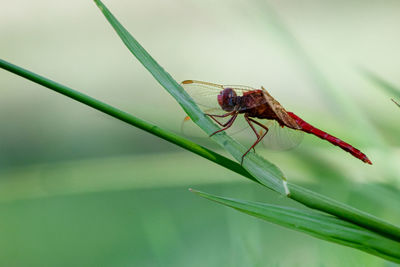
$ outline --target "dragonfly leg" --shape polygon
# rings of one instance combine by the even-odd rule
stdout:
[[[223,128],[211,134],[210,137],[216,134],[217,133],[218,133],[227,129],[232,126],[233,122],[234,122],[238,115],[238,113],[237,113],[233,115],[232,116],[227,123],[223,124],[219,124],[224,127]]]
[[[181,127],[181,133],[184,133],[184,128],[185,122],[189,121],[190,120],[192,119],[188,116],[184,116],[186,117],[182,120]],[[222,115],[214,115],[205,113],[205,115],[207,115],[211,117],[214,116],[219,117]],[[232,114],[232,112],[230,112],[221,116],[224,117],[228,116]],[[215,120],[213,117],[212,119],[220,125],[222,126],[220,122]],[[208,110],[203,111],[206,112],[211,111],[216,109],[210,109]]]
[[[208,114],[206,113],[204,114],[208,116],[221,126],[224,127],[229,123],[229,121],[224,124],[218,121],[215,117],[223,118],[229,116],[233,115],[237,112],[235,109],[234,111],[226,113],[227,114],[220,115]]]
[[[244,158],[251,150],[252,148],[254,151],[255,146],[261,141],[268,132],[268,128],[264,125],[251,118],[248,117],[246,113],[244,116],[246,120],[250,126],[257,137],[257,139],[253,145],[242,155],[241,164],[242,166]],[[262,135],[259,135],[257,131],[252,124],[253,123],[254,123],[266,130]]]
[[[237,111],[236,109],[232,111],[224,114],[222,115],[217,115],[205,113],[205,115],[216,117],[227,117],[227,116],[235,114]]]

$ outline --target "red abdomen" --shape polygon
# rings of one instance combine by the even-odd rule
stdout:
[[[364,153],[338,138],[335,137],[325,132],[314,127],[308,123],[303,120],[292,112],[287,112],[292,118],[296,120],[297,124],[301,127],[301,131],[307,132],[312,134],[322,139],[326,140],[334,145],[338,146],[344,150],[350,153],[355,157],[367,163],[372,165],[372,163]]]

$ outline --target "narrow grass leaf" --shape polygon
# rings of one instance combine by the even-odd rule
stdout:
[[[189,96],[183,89],[143,48],[116,19],[100,0],[94,0],[105,16],[127,47],[148,70],[154,77],[179,103],[195,123],[207,133],[211,135],[217,128],[211,121],[193,102]],[[290,197],[310,207],[318,209],[359,224],[399,240],[400,238],[400,229],[371,215],[358,210],[316,193],[292,184],[288,184],[288,188],[291,193]],[[281,171],[274,165],[270,163],[253,153],[249,153],[244,162],[243,167],[256,179],[262,184],[281,193],[286,192],[281,179],[282,175]],[[213,139],[221,145],[239,161],[244,151],[243,147],[228,136],[224,133],[213,136]]]
[[[2,68],[57,92],[96,109],[124,122],[144,130],[201,156],[259,183],[262,183],[255,178],[237,163],[169,131],[135,117],[134,116],[75,90],[27,70],[0,59],[0,68]],[[400,240],[400,229],[393,225],[371,215],[317,193],[293,184],[287,183],[291,193],[289,197],[311,208],[320,210],[337,216],[338,217],[369,229],[398,241]]]
[[[142,120],[132,115],[66,86],[58,83],[32,72],[10,63],[4,60],[0,59],[0,67],[66,96],[111,116],[148,132],[177,145],[246,177],[256,182],[261,183],[256,179],[239,164],[227,158],[173,133],[148,122]],[[369,214],[312,191],[306,189],[292,183],[288,183],[288,187],[291,193],[289,197],[311,208],[323,211],[377,232],[396,240],[400,240],[400,229],[393,225]]]
[[[132,53],[164,88],[171,94],[195,123],[205,132],[210,135],[219,129],[198,107],[190,97],[178,83],[162,68],[118,21],[100,0],[94,1],[127,47]],[[284,181],[284,176],[279,168],[270,162],[259,156],[254,153],[249,153],[244,160],[243,167],[255,177],[259,181],[264,185],[282,194],[287,194],[287,188]],[[213,135],[212,139],[227,150],[236,160],[240,161],[242,156],[246,150],[242,145],[237,142],[225,133]]]
[[[335,217],[308,210],[307,211],[294,208],[267,204],[217,196],[194,190],[191,191],[205,198],[235,209],[242,212],[285,227],[298,231],[303,232],[318,238],[343,245],[355,248],[363,251],[394,262],[400,263],[400,243],[394,241],[351,223],[339,219]]]
[[[246,177],[256,182],[257,180],[237,163],[223,156],[178,135],[151,123],[143,120],[101,101],[61,84],[25,69],[8,62],[4,60],[0,59],[0,67],[13,73],[68,97],[91,107],[124,122],[141,129],[190,151]]]
[[[372,215],[345,204],[297,185],[291,183],[287,183],[291,193],[290,198],[291,198],[313,209],[320,210],[333,215],[337,216],[337,217],[356,224],[386,236],[396,241],[400,241],[400,228],[392,224],[382,220]]]

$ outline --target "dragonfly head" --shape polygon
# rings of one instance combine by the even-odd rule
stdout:
[[[224,88],[226,89],[222,90],[218,96],[218,102],[222,109],[229,112],[229,111],[233,111],[237,103],[237,96],[235,91],[231,88]]]

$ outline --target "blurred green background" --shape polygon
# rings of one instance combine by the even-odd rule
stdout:
[[[292,206],[301,206],[212,163],[166,142],[21,78],[2,70],[0,74],[0,266],[389,266],[393,264],[357,250],[333,244],[256,219],[199,198],[188,191],[189,187],[220,195]],[[241,84],[257,87],[263,86],[289,110],[293,111],[310,123],[349,142],[366,153],[375,165],[369,166],[330,144],[308,135],[296,150],[280,152],[257,149],[260,153],[279,166],[290,180],[349,204],[396,224],[400,225],[400,138],[400,110],[390,100],[390,95],[369,81],[361,70],[367,69],[400,86],[398,71],[400,37],[398,33],[400,5],[398,1],[210,1],[121,1],[105,1],[113,13],[147,50],[176,80],[195,79],[224,84]],[[0,48],[2,58],[97,98],[146,120],[178,133],[184,114],[178,105],[127,50],[92,1],[17,0],[0,2]],[[223,153],[207,139],[188,136],[204,145]]]

